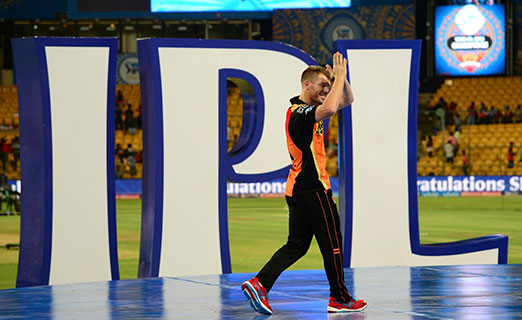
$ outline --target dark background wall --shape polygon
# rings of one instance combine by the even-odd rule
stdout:
[[[149,12],[150,0],[13,0],[0,3],[0,68],[6,69],[12,68],[12,57],[10,45],[10,38],[38,36],[71,36],[78,37],[89,36],[118,37],[120,41],[120,52],[133,52],[125,42],[132,43],[135,38],[148,37],[221,38],[279,41],[292,44],[306,51],[322,63],[327,63],[331,54],[331,41],[339,37],[362,39],[423,39],[421,62],[421,79],[432,78],[430,25],[433,18],[430,14],[435,4],[448,4],[451,0],[352,0],[351,8],[307,10],[277,10],[273,12],[230,13],[224,12],[202,13],[172,13],[153,14]],[[513,28],[508,49],[512,58],[513,74],[522,74],[522,0],[500,0],[512,7]]]

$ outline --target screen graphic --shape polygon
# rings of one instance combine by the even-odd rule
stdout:
[[[247,11],[272,11],[276,9],[303,8],[345,8],[351,6],[351,0],[314,0],[310,1],[296,0],[292,1],[280,0],[195,0],[151,0],[151,12],[208,12]]]
[[[451,6],[437,6],[435,12],[435,71],[437,75],[466,76],[503,74],[505,70],[505,13],[503,5],[470,5],[460,6],[455,5]]]

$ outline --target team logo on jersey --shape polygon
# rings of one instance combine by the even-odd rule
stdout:
[[[306,115],[312,110],[313,106],[303,105],[299,107],[298,107],[296,111],[296,112],[301,114],[304,113]]]
[[[324,126],[323,125],[323,121],[321,121],[315,124],[315,134],[323,135]]]

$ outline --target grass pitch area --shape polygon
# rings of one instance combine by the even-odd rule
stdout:
[[[506,196],[498,197],[419,198],[419,217],[421,242],[426,244],[461,240],[497,233],[501,233],[509,236],[508,263],[522,263],[522,196]],[[286,203],[283,198],[269,199],[246,198],[244,199],[229,199],[229,232],[232,270],[237,273],[258,271],[277,249],[286,242],[287,232],[287,212]],[[138,266],[141,216],[141,200],[117,200],[118,247],[120,274],[122,279],[136,278]],[[0,289],[15,288],[18,256],[18,249],[6,249],[6,244],[19,243],[19,234],[20,216],[0,216]],[[322,269],[322,261],[315,239],[308,253],[290,269]]]

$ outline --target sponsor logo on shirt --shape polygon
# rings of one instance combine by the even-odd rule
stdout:
[[[316,123],[315,128],[315,134],[323,135],[324,128],[323,123],[323,121],[319,121],[321,122]]]
[[[310,106],[305,105],[298,107],[296,110],[296,112],[301,114],[304,113],[306,115],[312,110],[313,106]]]

